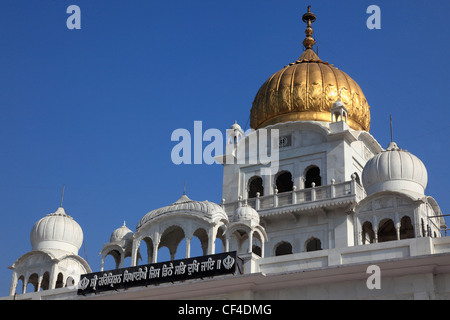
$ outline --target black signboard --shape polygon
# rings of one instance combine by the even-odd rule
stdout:
[[[78,284],[78,294],[81,295],[111,290],[121,289],[139,286],[144,286],[170,282],[228,274],[234,273],[236,268],[236,251],[223,253],[157,263],[111,270],[86,274],[80,276],[80,280]]]

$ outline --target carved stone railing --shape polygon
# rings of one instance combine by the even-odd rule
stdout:
[[[222,200],[222,205],[226,213],[230,215],[240,206],[245,203],[258,211],[267,210],[306,203],[313,203],[319,201],[336,199],[344,197],[353,197],[358,202],[365,197],[365,192],[362,186],[353,179],[352,180],[336,184],[333,179],[330,185],[316,187],[314,183],[313,183],[311,188],[297,190],[295,186],[294,186],[292,191],[280,193],[275,188],[273,194],[262,196],[260,196],[258,192],[256,198],[244,199],[240,198],[238,201],[227,203]]]

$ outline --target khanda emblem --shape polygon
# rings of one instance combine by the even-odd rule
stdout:
[[[232,258],[229,254],[223,261],[223,263],[224,267],[228,270],[232,268],[234,264],[235,260],[236,259]]]
[[[87,288],[90,282],[85,276],[84,278],[79,281],[78,286],[79,289],[84,290]]]

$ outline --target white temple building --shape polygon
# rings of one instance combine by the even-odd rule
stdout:
[[[38,221],[31,230],[31,249],[10,266],[13,273],[9,299],[368,299],[450,299],[450,237],[445,236],[446,223],[438,204],[432,196],[425,194],[428,179],[426,167],[421,160],[394,142],[380,144],[370,133],[370,108],[360,87],[349,75],[320,59],[314,50],[311,23],[317,19],[309,9],[302,19],[307,25],[304,51],[300,58],[272,75],[261,87],[256,95],[250,114],[251,134],[245,136],[238,123],[232,124],[227,143],[229,152],[218,159],[228,159],[237,157],[238,146],[243,146],[246,161],[223,161],[223,180],[222,203],[191,200],[186,194],[174,196],[174,203],[145,214],[132,231],[125,224],[113,232],[101,251],[101,270],[92,270],[78,254],[83,238],[81,227],[61,208]],[[85,274],[104,271],[104,259],[110,254],[114,259],[117,269],[142,267],[165,262],[158,260],[158,248],[167,247],[173,261],[181,242],[185,240],[186,259],[191,259],[190,243],[194,237],[199,238],[204,256],[236,251],[238,267],[234,273],[207,277],[78,295],[77,284]],[[278,130],[278,140],[271,140],[266,149],[278,151],[278,159],[270,164],[277,170],[271,174],[261,174],[268,164],[251,161],[252,143],[274,129]],[[379,288],[373,288],[367,283],[374,265],[381,271]],[[28,283],[34,284],[35,292],[24,291]],[[131,257],[131,266],[124,265],[125,257]],[[221,239],[221,249],[216,248],[216,239]],[[140,259],[144,252],[147,260]]]

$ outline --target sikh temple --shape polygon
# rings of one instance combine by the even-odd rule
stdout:
[[[278,129],[278,151],[277,170],[271,174],[262,174],[263,163],[223,162],[222,203],[191,200],[188,195],[175,195],[173,203],[146,213],[132,230],[125,224],[112,232],[108,242],[101,247],[101,270],[92,270],[86,261],[78,255],[83,239],[82,227],[61,207],[40,219],[31,229],[31,251],[22,255],[9,267],[12,271],[10,294],[5,299],[238,299],[450,299],[450,237],[446,237],[444,216],[434,198],[425,193],[428,178],[426,167],[420,159],[406,150],[408,146],[398,145],[393,141],[380,144],[370,133],[370,107],[361,88],[348,74],[320,58],[315,51],[312,24],[317,18],[309,7],[302,19],[306,24],[304,50],[300,57],[269,77],[256,93],[250,112],[250,124],[253,134],[267,130]],[[250,138],[236,122],[230,129],[232,137],[226,144],[232,144],[231,156],[235,155],[237,143],[245,143]],[[191,255],[191,242],[194,237],[200,241],[203,257]],[[171,261],[160,261],[157,250],[163,247],[169,248]],[[115,270],[104,270],[104,260],[111,255],[116,263]],[[174,260],[181,243],[185,246],[185,259]],[[130,266],[123,263],[129,256]]]

